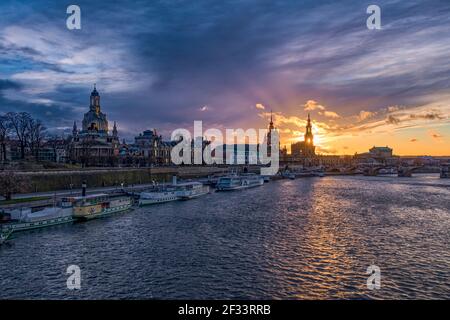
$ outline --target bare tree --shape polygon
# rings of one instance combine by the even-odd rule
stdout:
[[[1,150],[2,158],[0,161],[6,161],[6,142],[11,131],[11,125],[9,120],[7,116],[1,114],[0,119],[0,146]]]
[[[46,145],[47,145],[52,149],[54,156],[53,162],[57,162],[57,156],[58,150],[60,147],[64,147],[65,144],[69,144],[65,140],[63,136],[60,136],[56,134],[51,134],[46,137]]]
[[[30,135],[29,129],[30,125],[29,124],[32,119],[31,115],[29,113],[23,112],[18,113],[14,112],[9,112],[6,116],[9,121],[14,132],[19,142],[20,146],[21,155],[21,159],[25,159],[25,149],[29,143]]]
[[[30,147],[31,154],[35,157],[36,161],[38,158],[38,154],[42,141],[44,137],[44,132],[45,128],[40,120],[35,120],[37,119],[30,118],[27,124],[28,124],[28,131]]]
[[[11,171],[5,171],[1,173],[0,174],[0,194],[4,196],[7,200],[11,200],[13,194],[15,193],[22,192],[26,184],[24,179],[23,176],[18,175]]]

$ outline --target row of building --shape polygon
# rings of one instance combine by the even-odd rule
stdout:
[[[139,166],[158,165],[170,165],[170,151],[176,142],[163,140],[161,135],[157,134],[156,130],[147,130],[135,137],[134,143],[128,144],[124,141],[120,141],[116,122],[114,122],[112,131],[110,132],[106,114],[101,110],[100,95],[95,86],[90,96],[89,111],[84,114],[80,129],[79,130],[76,121],[73,125],[72,134],[66,138],[52,138],[44,140],[37,153],[37,161],[80,164],[84,166],[104,166],[127,165]],[[7,162],[21,160],[20,143],[15,140],[8,140],[4,148],[0,148],[0,159],[5,159]]]
[[[90,98],[89,110],[84,114],[80,130],[75,122],[70,136],[66,138],[54,139],[48,139],[42,143],[37,153],[37,160],[50,162],[80,164],[84,166],[134,166],[171,165],[171,150],[178,143],[174,141],[166,141],[154,130],[146,130],[134,138],[134,142],[129,144],[124,141],[120,141],[116,122],[114,122],[111,133],[106,114],[102,112],[99,93],[94,85]],[[352,156],[332,156],[316,155],[311,119],[309,113],[303,141],[291,144],[291,151],[289,155],[286,148],[279,148],[280,163],[299,163],[305,166],[345,166],[357,164],[372,164],[381,163],[386,165],[397,163],[399,158],[393,155],[393,150],[388,147],[373,147],[369,152]],[[19,160],[21,155],[19,142],[10,139],[4,148],[0,148],[0,158],[9,161]],[[241,148],[235,145],[235,161],[239,158],[244,158],[244,162],[249,162],[252,157],[257,157],[248,144]],[[268,130],[267,140],[268,148],[268,156],[272,154],[272,139],[271,134],[275,128],[271,115]],[[231,158],[227,160],[224,147],[224,163],[230,163]],[[207,145],[208,141],[203,141],[203,148]]]

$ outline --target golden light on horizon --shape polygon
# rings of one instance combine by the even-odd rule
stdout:
[[[339,112],[340,118],[328,118],[324,113],[320,114],[319,110],[307,110],[311,115],[313,142],[318,153],[333,155],[349,155],[366,152],[373,146],[388,146],[394,149],[394,155],[415,155],[450,156],[450,96],[448,97],[449,106],[430,104],[409,108],[400,106],[383,108],[376,111],[356,111],[352,114],[346,116]],[[280,144],[289,150],[292,143],[300,142],[305,140],[304,136],[306,132],[307,114],[304,110],[299,111],[292,107],[284,107],[293,111],[287,112],[279,111],[273,112],[275,127],[280,131]],[[260,112],[259,117],[270,120],[270,112]],[[324,108],[330,109],[329,106],[320,105]]]

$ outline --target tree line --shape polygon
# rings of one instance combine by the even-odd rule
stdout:
[[[0,115],[0,147],[2,151],[2,161],[6,161],[6,145],[9,140],[14,139],[18,142],[20,150],[20,158],[25,160],[27,153],[37,158],[39,149],[45,136],[45,131],[46,129],[41,120],[33,118],[28,112],[9,112],[3,115]]]

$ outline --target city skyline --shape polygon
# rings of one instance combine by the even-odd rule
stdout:
[[[450,43],[447,39],[450,32],[450,4],[389,1],[379,1],[382,12],[382,30],[368,30],[365,26],[367,2],[362,4],[311,2],[256,5],[253,1],[219,3],[195,2],[139,4],[125,10],[122,4],[78,2],[82,13],[82,30],[68,30],[65,26],[65,6],[45,1],[35,1],[33,6],[5,1],[0,6],[3,16],[0,26],[0,113],[11,111],[26,111],[44,121],[49,128],[71,131],[74,119],[79,122],[90,103],[86,98],[95,82],[102,95],[102,108],[108,113],[111,124],[117,120],[120,137],[130,139],[147,128],[155,128],[168,138],[175,128],[191,128],[194,120],[202,120],[206,127],[225,128],[266,128],[272,109],[274,124],[281,132],[281,144],[290,148],[291,143],[302,141],[307,114],[311,113],[313,132],[318,154],[350,154],[365,152],[374,145],[392,147],[397,155],[450,155],[450,86],[448,82]],[[124,18],[131,15],[136,18],[132,21]]]

